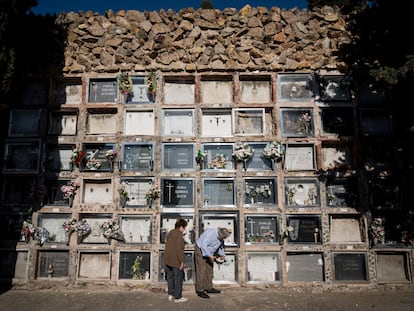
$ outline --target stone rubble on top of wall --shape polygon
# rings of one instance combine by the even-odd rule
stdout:
[[[345,66],[337,55],[342,45],[351,43],[350,33],[346,29],[345,17],[341,15],[338,9],[326,6],[312,11],[295,8],[288,10],[275,7],[268,9],[264,7],[253,8],[247,5],[238,11],[234,8],[227,8],[222,11],[214,9],[182,9],[178,12],[171,10],[144,12],[134,10],[114,12],[110,9],[103,15],[89,11],[76,13],[62,13],[56,22],[68,30],[63,73],[68,74],[91,73],[107,73],[123,71],[135,71],[156,70],[181,72],[208,71],[278,71],[337,70]]]

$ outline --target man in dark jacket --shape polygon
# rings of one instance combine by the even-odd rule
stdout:
[[[187,225],[187,221],[181,218],[175,222],[175,228],[168,233],[166,237],[165,251],[164,256],[164,263],[166,267],[166,272],[168,288],[168,297],[169,301],[173,301],[179,303],[188,301],[188,299],[182,296],[182,290],[184,271],[183,272],[185,259],[184,248],[185,242],[183,237],[183,233]]]

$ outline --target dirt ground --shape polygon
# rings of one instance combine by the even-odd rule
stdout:
[[[162,310],[199,311],[226,310],[249,311],[257,310],[264,311],[268,310],[299,311],[350,311],[354,310],[391,311],[414,311],[414,289],[400,289],[396,288],[370,289],[347,288],[334,290],[326,290],[319,288],[298,289],[293,287],[289,289],[269,288],[225,288],[219,287],[223,292],[219,294],[210,294],[210,299],[203,299],[196,296],[193,287],[185,287],[182,295],[190,300],[180,304],[168,301],[165,289],[155,288],[122,288],[112,289],[104,287],[66,288],[59,285],[54,288],[45,288],[41,289],[20,287],[6,290],[0,294],[0,311],[54,311],[58,310],[67,311],[98,311],[115,310],[123,311],[136,310],[155,311]]]

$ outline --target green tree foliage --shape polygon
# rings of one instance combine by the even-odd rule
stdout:
[[[200,8],[203,9],[214,9],[214,8],[213,4],[211,0],[202,0],[200,4]]]

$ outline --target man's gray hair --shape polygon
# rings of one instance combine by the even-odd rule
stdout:
[[[218,235],[219,237],[224,239],[228,237],[230,233],[228,229],[226,228],[219,228],[218,231]]]

